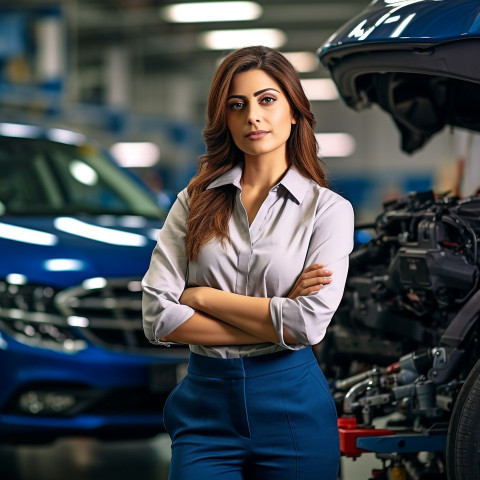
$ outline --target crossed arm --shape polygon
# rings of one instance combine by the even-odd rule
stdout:
[[[277,343],[279,339],[274,327],[270,311],[270,298],[252,297],[240,295],[207,287],[195,287],[184,290],[179,303],[192,307],[196,311],[190,318],[161,340],[194,345],[241,345],[262,343],[266,342]],[[323,268],[323,264],[314,264],[307,268],[300,276],[289,294],[288,298],[295,298],[313,293],[318,291],[331,281],[332,272]],[[287,343],[295,344],[299,342],[285,329],[284,338]]]

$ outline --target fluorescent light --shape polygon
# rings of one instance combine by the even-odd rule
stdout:
[[[352,135],[345,133],[317,133],[315,136],[319,145],[319,152],[322,157],[348,157],[354,153],[356,148],[356,142]]]
[[[88,327],[89,323],[89,321],[87,318],[78,316],[71,316],[67,318],[67,322],[69,326],[76,327],[84,327],[82,328]]]
[[[9,284],[14,285],[24,285],[28,283],[28,280],[26,276],[22,274],[15,273],[11,273],[7,275],[6,276],[6,280]]]
[[[119,218],[119,225],[123,227],[132,228],[143,228],[147,225],[147,221],[144,217],[136,216],[127,216],[127,215]]]
[[[52,128],[47,131],[47,135],[50,139],[59,143],[74,145],[80,145],[85,143],[87,139],[85,135],[67,130],[58,128]]]
[[[37,138],[41,135],[42,131],[39,127],[27,125],[7,123],[2,123],[0,126],[0,134],[5,136],[16,137],[23,138],[21,137],[33,138]]]
[[[182,23],[223,22],[221,21],[243,21],[254,20],[260,17],[263,11],[261,6],[256,3],[248,1],[218,1],[216,2],[205,2],[176,4],[167,6],[161,9],[161,16],[169,22]]]
[[[104,227],[115,227],[119,225],[122,227],[131,228],[142,228],[146,227],[148,223],[146,218],[136,215],[126,215],[119,217],[112,215],[99,215],[97,219],[98,224]]]
[[[387,14],[381,19],[385,18],[384,22],[382,22],[386,24],[393,23],[394,23],[401,19],[400,15],[395,15],[397,16],[390,17],[389,14]]]
[[[55,258],[44,261],[44,268],[49,271],[80,271],[84,269],[85,265],[83,261],[77,259],[61,258]]]
[[[302,85],[304,90],[307,97],[310,101],[324,101],[335,100],[339,98],[338,91],[334,83],[331,79],[323,78],[321,79],[305,79],[301,80]]]
[[[253,45],[263,45],[272,48],[278,48],[284,44],[287,38],[284,32],[278,29],[233,29],[231,30],[214,30],[202,33],[199,39],[201,44],[206,48],[214,50],[228,50],[240,48]]]
[[[85,163],[79,160],[74,160],[70,163],[69,168],[70,172],[72,175],[78,182],[88,186],[94,186],[98,181],[98,175],[94,169]]]
[[[120,142],[111,146],[110,150],[120,166],[128,168],[137,167],[150,167],[156,164],[160,157],[160,150],[158,146],[151,142]]]
[[[285,57],[289,60],[297,71],[301,73],[315,71],[319,66],[319,60],[316,54],[312,52],[294,52],[284,53],[282,52]]]
[[[107,281],[105,278],[101,277],[95,277],[84,280],[82,283],[82,287],[86,290],[90,290],[103,288],[107,285]]]
[[[404,19],[401,23],[389,37],[394,38],[399,37],[406,27],[416,15],[416,13],[413,13]]]
[[[49,233],[4,223],[0,223],[0,238],[31,244],[46,246],[55,246],[58,242],[58,237]]]
[[[142,247],[148,242],[144,236],[114,229],[106,228],[91,224],[69,217],[59,217],[54,220],[55,228],[70,234],[85,238],[104,243],[123,246],[131,246]]]

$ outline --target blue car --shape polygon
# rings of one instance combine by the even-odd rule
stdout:
[[[384,460],[384,469],[375,473],[375,478],[474,480],[480,478],[480,260],[480,192],[479,188],[469,197],[428,192],[413,192],[404,198],[385,203],[375,222],[373,239],[352,254],[346,292],[332,329],[336,341],[327,358],[341,358],[351,365],[360,359],[363,370],[359,374],[336,380],[337,398],[343,398],[340,431],[344,454],[356,458],[366,451],[375,453]],[[427,145],[429,139],[446,127],[480,131],[480,2],[472,0],[377,0],[336,32],[318,51],[319,59],[329,71],[345,103],[356,111],[377,105],[390,115],[400,133],[402,150],[410,154]],[[382,421],[390,428],[381,432],[372,427]],[[394,412],[401,417],[394,420],[389,416]]]
[[[0,122],[0,442],[43,442],[67,435],[94,436],[100,438],[127,438],[151,436],[163,431],[162,407],[166,397],[185,372],[188,352],[183,348],[153,346],[146,339],[142,329],[140,280],[146,270],[164,214],[144,187],[118,167],[105,149],[83,135],[68,130]]]

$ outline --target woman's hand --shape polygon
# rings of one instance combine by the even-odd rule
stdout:
[[[288,298],[293,299],[301,296],[305,296],[318,291],[331,282],[332,271],[323,268],[323,264],[313,264],[305,269],[298,279],[288,296]]]

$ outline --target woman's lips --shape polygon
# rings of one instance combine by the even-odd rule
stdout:
[[[270,133],[269,132],[269,131],[256,130],[258,131],[253,131],[247,134],[246,137],[251,140],[258,140],[263,138]]]

